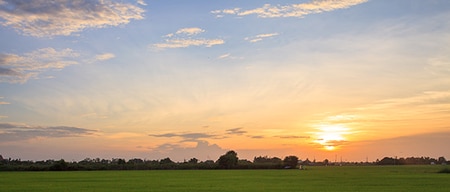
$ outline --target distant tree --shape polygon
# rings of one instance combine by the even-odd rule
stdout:
[[[62,171],[67,170],[68,166],[68,164],[62,159],[58,161],[54,161],[50,167],[50,170],[53,171]]]
[[[143,160],[138,158],[134,158],[134,159],[127,160],[129,161],[126,163],[131,164],[142,164],[145,162]]]
[[[112,161],[113,164],[116,164],[121,165],[126,164],[126,160],[121,158],[113,158]]]
[[[446,164],[447,160],[446,161],[445,157],[439,157],[438,159],[438,163],[441,164]]]
[[[191,158],[188,162],[188,163],[193,164],[197,164],[198,163],[198,159],[194,158]]]
[[[161,159],[160,162],[162,164],[170,164],[174,163],[168,156],[167,158]]]
[[[120,166],[121,165],[126,164],[126,163],[125,159],[123,159],[119,158],[117,162]]]
[[[394,165],[398,164],[396,159],[389,157],[384,157],[384,158],[376,163],[379,165]],[[406,161],[408,160],[407,158]]]
[[[260,156],[258,157],[254,157],[253,163],[258,163],[256,164],[262,163],[260,164],[265,163],[273,163],[275,164],[282,163],[282,160],[281,159],[277,157],[273,157],[271,158],[267,156]]]
[[[329,160],[327,159],[326,158],[323,162],[324,165],[328,165],[329,164]]]
[[[223,168],[228,169],[233,168],[237,165],[238,161],[237,153],[234,151],[228,151],[227,153],[221,156],[220,157],[217,161],[218,164],[220,168]]]
[[[308,158],[302,162],[300,163],[303,165],[312,165],[312,163]]]
[[[283,161],[283,164],[285,168],[289,168],[293,169],[296,168],[296,167],[298,163],[298,157],[296,156],[286,156]]]

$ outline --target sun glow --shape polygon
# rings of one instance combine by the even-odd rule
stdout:
[[[322,125],[317,128],[318,132],[314,133],[317,135],[317,139],[314,143],[320,144],[323,148],[324,149],[330,151],[338,149],[341,146],[346,142],[347,142],[345,137],[343,136],[347,134],[348,134],[349,130],[350,129],[342,125]]]

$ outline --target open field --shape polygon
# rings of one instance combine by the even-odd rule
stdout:
[[[247,192],[252,191],[360,191],[435,191],[450,191],[450,174],[438,174],[437,172],[445,167],[436,165],[437,166],[380,166],[352,167],[348,166],[338,167],[307,167],[307,170],[176,170],[154,171],[99,171],[51,172],[0,172],[0,191],[153,191],[157,192],[168,191],[243,191]]]

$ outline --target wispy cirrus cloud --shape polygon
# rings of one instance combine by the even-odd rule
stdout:
[[[9,102],[1,101],[0,102],[0,105],[6,105],[11,104]],[[0,100],[5,99],[4,98],[4,97],[0,97]]]
[[[193,28],[184,28],[180,29],[175,33],[178,34],[194,35],[205,32],[205,30],[200,28],[195,28],[195,27]]]
[[[102,61],[111,59],[115,57],[115,55],[111,53],[103,53],[105,54],[100,54],[95,56],[95,59],[99,61]]]
[[[228,58],[232,55],[229,53],[225,53],[227,54],[219,55],[221,56],[217,57],[219,59],[223,59]]]
[[[146,6],[147,5],[144,0],[137,0],[137,3],[140,5]]]
[[[32,126],[24,124],[8,123],[0,123],[0,141],[18,141],[36,138],[49,138],[72,137],[76,137],[92,135],[96,133],[96,130],[75,127],[65,126],[54,126],[48,127],[36,126]]]
[[[115,55],[111,53],[106,53],[97,55],[93,58],[80,61],[81,56],[86,57],[94,57],[87,55],[83,55],[76,51],[68,48],[64,49],[42,48],[24,54],[0,53],[0,82],[19,83],[24,83],[31,79],[39,79],[42,73],[49,71],[61,70],[69,66],[79,64],[80,62],[87,63],[92,63],[96,61],[104,61],[115,57]]]
[[[226,130],[227,134],[232,135],[242,135],[248,132],[242,129],[244,128],[232,128],[234,129],[230,129]]]
[[[165,134],[151,134],[148,136],[157,137],[163,137],[167,138],[178,137],[183,139],[183,141],[197,141],[201,139],[216,138],[219,136],[217,135],[205,133],[167,133]]]
[[[250,42],[253,43],[260,41],[264,40],[263,39],[279,35],[278,33],[268,33],[266,34],[261,34],[254,36],[250,37],[246,37],[245,40]]]
[[[174,33],[170,33],[164,36],[164,43],[157,43],[152,45],[153,47],[158,49],[173,48],[184,48],[192,46],[196,46],[211,47],[215,45],[225,44],[224,43],[226,42],[222,39],[210,39],[199,37],[196,36],[198,35],[205,32],[205,30],[204,29],[193,27],[195,28],[183,28],[178,30]]]
[[[38,78],[39,74],[51,70],[60,70],[68,66],[73,65],[79,63],[74,59],[80,56],[80,54],[72,49],[68,49],[56,50],[52,48],[43,48],[21,55],[5,53],[0,53],[0,82],[23,83],[32,78]]]
[[[277,5],[266,4],[261,7],[253,9],[245,10],[238,8],[219,10],[212,11],[211,13],[215,14],[219,17],[223,17],[225,15],[234,15],[241,16],[256,15],[261,18],[266,18],[289,17],[303,17],[310,14],[314,14],[331,11],[338,9],[344,9],[356,5],[367,2],[369,0],[313,0],[313,1],[306,3],[286,5],[285,6]]]
[[[308,139],[311,137],[309,136],[305,136],[289,135],[278,135],[280,136],[275,136],[282,139]]]
[[[0,25],[11,27],[25,35],[38,37],[67,36],[80,31],[90,28],[102,28],[110,26],[116,26],[126,24],[133,20],[139,20],[144,18],[144,10],[134,5],[106,0],[82,0],[78,1],[66,0],[55,0],[51,1],[43,0],[35,0],[31,1],[23,0],[2,0],[0,3]],[[138,1],[138,4],[145,5],[145,1]]]

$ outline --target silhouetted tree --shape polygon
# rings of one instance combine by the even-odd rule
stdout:
[[[261,156],[257,157],[254,157],[253,163],[262,163],[260,164],[269,163],[273,163],[275,164],[282,163],[282,160],[280,158],[276,157],[271,158],[267,156]]]
[[[67,170],[68,166],[68,164],[62,159],[58,161],[54,161],[52,165],[50,166],[50,170],[53,171],[62,171]]]
[[[296,168],[296,167],[298,163],[298,157],[296,156],[286,156],[283,161],[283,164],[285,168],[292,168],[290,169]]]
[[[197,164],[198,163],[198,159],[194,158],[191,158],[188,162],[188,163],[193,164]]]
[[[167,157],[168,158],[161,159],[160,162],[162,164],[170,164],[174,163],[171,159]]]
[[[134,158],[134,159],[127,160],[129,161],[126,163],[131,164],[142,164],[145,162],[143,160],[138,158]]]
[[[220,168],[223,168],[228,169],[233,168],[237,165],[238,161],[237,153],[234,151],[228,151],[227,153],[221,156],[220,157],[217,161],[217,164],[218,162]]]
[[[397,160],[393,158],[389,157],[384,157],[384,158],[376,163],[379,165],[394,165],[398,164]]]
[[[329,164],[329,160],[327,159],[326,158],[323,162],[324,165],[328,165]]]

